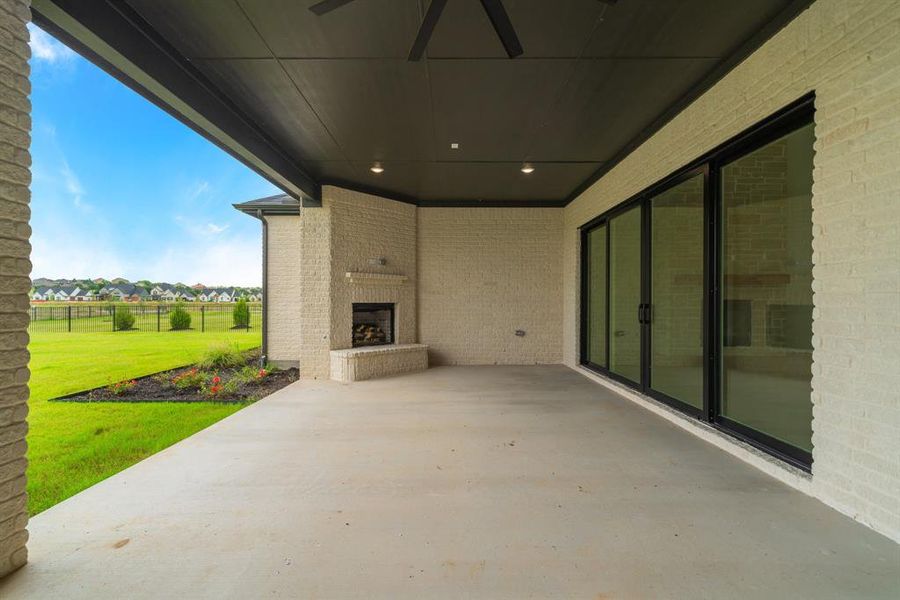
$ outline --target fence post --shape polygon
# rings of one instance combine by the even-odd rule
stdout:
[[[112,318],[112,331],[116,331],[116,307],[113,303],[112,308],[112,314],[111,312]]]
[[[157,306],[157,328],[158,332],[161,331],[161,307],[158,303]]]
[[[67,322],[68,332],[71,332],[72,322],[72,314],[71,316],[72,308],[70,304],[68,307],[67,305]]]
[[[201,332],[205,332],[205,306],[201,306]]]

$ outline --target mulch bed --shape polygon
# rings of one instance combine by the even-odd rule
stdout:
[[[234,393],[212,399],[195,389],[178,389],[168,383],[176,376],[193,368],[189,366],[135,379],[135,385],[125,393],[113,394],[106,386],[55,399],[59,402],[133,402],[179,402],[184,403],[201,402],[240,403],[256,401],[290,384],[298,379],[298,370],[294,368],[270,372],[262,379],[240,384]],[[221,377],[222,381],[229,381],[242,367],[213,369],[208,371]],[[257,365],[258,355],[248,355],[247,365]]]

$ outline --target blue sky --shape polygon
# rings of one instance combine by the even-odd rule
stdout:
[[[32,149],[32,277],[117,277],[215,285],[258,285],[261,280],[260,222],[233,209],[230,204],[278,193],[278,189],[236,160],[38,28],[31,25],[33,130]]]

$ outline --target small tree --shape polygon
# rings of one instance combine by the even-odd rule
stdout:
[[[129,307],[122,305],[115,308],[115,326],[117,331],[126,331],[133,328],[135,321],[135,317]]]
[[[250,320],[250,313],[249,306],[245,298],[241,297],[234,306],[233,311],[233,318],[234,328],[246,329],[249,328]]]
[[[177,302],[175,305],[173,310],[169,313],[170,326],[172,330],[185,330],[190,328],[191,322],[191,316],[184,307],[181,302]]]

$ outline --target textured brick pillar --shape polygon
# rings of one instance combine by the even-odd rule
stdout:
[[[30,55],[26,25],[30,19],[30,0],[0,0],[0,577],[25,564],[27,558],[26,459],[27,406],[28,394],[28,293],[30,286],[29,202],[30,196],[30,88],[28,59]]]

